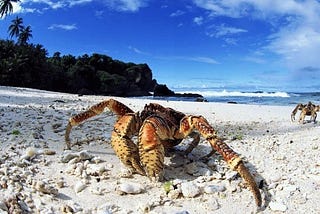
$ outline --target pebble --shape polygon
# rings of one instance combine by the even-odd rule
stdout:
[[[104,204],[100,206],[97,208],[97,212],[95,213],[100,214],[111,214],[116,212],[120,210],[119,209],[116,205],[107,203],[105,204]]]
[[[118,190],[122,193],[131,194],[138,194],[143,192],[144,191],[144,187],[141,184],[128,182],[129,183],[123,183],[118,186]]]
[[[238,174],[236,171],[227,171],[225,175],[225,178],[228,180],[234,180]]]
[[[47,194],[58,195],[58,190],[44,181],[34,181],[32,185],[34,189],[35,190],[42,193]]]
[[[273,182],[277,182],[281,180],[281,175],[279,173],[275,173],[274,175],[270,177],[270,181]]]
[[[206,186],[204,189],[204,192],[208,194],[210,194],[218,192],[222,192],[226,190],[226,187],[222,185],[208,185],[210,186]]]
[[[200,188],[195,184],[191,182],[186,182],[181,184],[181,190],[184,197],[192,198],[200,194]]]
[[[78,193],[82,191],[87,187],[85,183],[84,185],[84,183],[80,181],[78,182],[74,185],[74,190],[77,194]]]
[[[7,213],[8,212],[8,208],[7,207],[3,201],[0,201],[0,213]]]
[[[269,206],[272,211],[278,211],[285,212],[287,209],[286,205],[282,204],[283,203],[274,202],[270,202]]]

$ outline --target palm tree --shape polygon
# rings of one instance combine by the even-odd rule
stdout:
[[[8,31],[11,38],[14,36],[18,37],[20,33],[24,28],[23,24],[23,20],[22,18],[17,16],[13,21],[12,19],[12,23],[9,27]]]
[[[22,29],[19,35],[18,40],[18,44],[23,45],[27,44],[27,40],[28,41],[31,36],[32,38],[32,31],[30,26],[26,26],[28,27]]]
[[[12,2],[20,2],[20,0],[0,0],[0,18],[2,18],[9,14],[13,12],[13,9]]]

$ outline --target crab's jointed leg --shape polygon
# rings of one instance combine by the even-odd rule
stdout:
[[[139,134],[139,153],[141,162],[145,169],[148,177],[157,179],[157,180],[161,179],[163,171],[164,166],[164,162],[165,150],[163,141],[167,140],[171,135],[170,130],[166,120],[160,117],[154,116],[149,116],[144,122],[141,127]]]
[[[128,107],[120,102],[117,101],[112,99],[110,99],[101,102],[91,107],[86,111],[78,114],[70,118],[66,129],[65,136],[65,140],[67,145],[67,149],[71,149],[70,136],[71,130],[73,126],[77,126],[78,125],[84,121],[94,116],[101,114],[104,110],[106,108],[108,108],[114,113],[118,116],[118,118],[126,114],[127,113],[133,113],[133,111]]]
[[[257,206],[261,206],[262,203],[261,194],[257,185],[253,177],[249,171],[245,166],[243,162],[237,153],[236,153],[216,135],[216,131],[212,127],[202,116],[186,116],[181,120],[180,127],[180,132],[186,136],[190,134],[194,129],[199,131],[199,132],[205,139],[209,141],[213,149],[220,153],[231,168],[239,173],[240,175],[247,183],[254,196]]]
[[[299,119],[299,123],[303,124],[304,122],[304,120],[306,115],[306,111],[307,110],[303,109],[300,114]]]
[[[313,110],[311,116],[311,122],[312,120],[315,124],[316,123],[317,113],[318,112],[320,111],[320,105],[318,105],[314,108],[314,112]]]
[[[142,175],[146,175],[144,170],[142,166],[141,166],[139,154],[138,147],[131,139],[134,135],[136,135],[139,129],[139,124],[140,124],[138,116],[132,113],[131,114],[127,114],[121,117],[116,123],[113,131],[111,137],[111,144],[116,154],[123,164],[133,171]]]
[[[300,103],[301,104],[298,104],[292,112],[291,115],[291,120],[292,122],[295,121],[295,116],[298,110],[302,110],[304,107],[304,105]]]

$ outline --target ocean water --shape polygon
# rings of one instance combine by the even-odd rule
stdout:
[[[277,105],[286,106],[295,105],[299,103],[306,103],[310,101],[316,104],[316,105],[320,105],[320,92],[291,92],[277,91],[273,92],[259,91],[251,91],[229,90],[222,90],[201,88],[189,89],[177,88],[173,90],[177,93],[195,93],[200,94],[209,102],[216,102],[227,103],[232,102],[240,104],[270,105]],[[190,101],[194,101],[194,98],[182,98],[171,97],[167,98],[159,98],[162,99],[171,100]],[[159,99],[158,97],[153,99]]]

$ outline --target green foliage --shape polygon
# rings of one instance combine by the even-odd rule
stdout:
[[[13,7],[12,2],[18,2],[21,0],[0,0],[0,18],[2,18],[9,14],[13,12]]]
[[[12,135],[20,135],[21,134],[19,130],[13,130],[12,133]]]
[[[173,183],[170,181],[168,181],[164,183],[163,186],[165,193],[168,194],[173,187]]]
[[[233,134],[232,140],[240,140],[240,141],[244,139],[244,137],[242,133],[235,133],[237,134]]]

